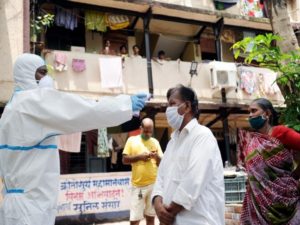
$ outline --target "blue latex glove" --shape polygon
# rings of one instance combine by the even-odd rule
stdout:
[[[147,100],[147,94],[143,93],[139,93],[141,94],[138,94],[131,96],[132,106],[132,110],[133,112],[137,111],[141,111],[145,105],[145,101]]]

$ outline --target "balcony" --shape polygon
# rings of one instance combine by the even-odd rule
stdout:
[[[150,92],[149,79],[147,71],[147,59],[140,57],[127,57],[122,65],[117,63],[115,67],[122,67],[122,86],[115,88],[106,88],[101,81],[101,76],[99,62],[99,58],[119,58],[121,57],[103,55],[88,53],[84,53],[65,51],[53,51],[46,55],[46,62],[50,65],[54,66],[54,55],[59,52],[64,53],[67,57],[68,70],[60,72],[54,70],[53,75],[55,79],[57,89],[64,91],[76,93],[89,98],[98,99],[102,96],[108,95],[125,94],[135,94],[139,92]],[[191,76],[190,74],[191,62],[177,61],[167,61],[159,62],[152,60],[153,98],[149,104],[155,106],[166,106],[166,93],[169,88],[181,84],[192,87],[196,92],[200,103],[204,107],[211,107],[215,105],[218,107],[223,104],[221,90],[220,88],[211,88],[211,65],[205,62],[199,63],[197,69],[197,75]],[[237,85],[237,87],[226,89],[226,102],[227,106],[237,106],[246,105],[254,99],[258,97],[265,97],[273,101],[275,105],[283,105],[283,98],[280,92],[272,95],[260,96],[256,94],[250,95],[246,93]],[[72,59],[83,59],[87,68],[81,72],[75,72],[72,68]],[[106,70],[114,70],[114,65],[110,65]],[[237,76],[237,81],[239,84],[239,79]]]

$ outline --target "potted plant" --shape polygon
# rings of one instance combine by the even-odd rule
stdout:
[[[37,42],[37,38],[40,33],[45,32],[46,32],[47,27],[49,27],[53,24],[54,20],[54,15],[48,13],[41,16],[37,16],[37,17],[32,19],[31,21],[30,28],[31,28],[30,31],[31,42],[35,43]]]

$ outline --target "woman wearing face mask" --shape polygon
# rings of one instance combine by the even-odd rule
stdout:
[[[250,111],[249,122],[255,132],[249,132],[242,130],[239,133],[240,140],[239,143],[239,158],[240,162],[245,168],[248,175],[248,184],[241,217],[241,225],[256,225],[283,224],[296,225],[300,224],[300,202],[299,181],[293,177],[294,173],[293,153],[300,150],[300,134],[285,126],[281,125],[277,125],[277,114],[269,100],[261,98],[253,101],[250,106],[249,111]]]

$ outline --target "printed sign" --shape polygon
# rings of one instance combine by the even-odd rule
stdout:
[[[66,175],[62,175],[60,179],[60,192],[58,204],[58,216],[65,216],[83,214],[98,213],[113,212],[129,210],[130,206],[130,172],[119,172],[117,173],[86,174]]]

